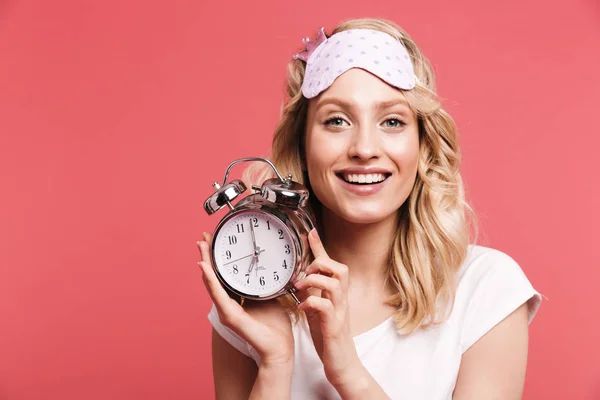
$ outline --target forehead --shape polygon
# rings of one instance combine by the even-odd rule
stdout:
[[[361,68],[351,68],[336,78],[332,84],[315,98],[310,99],[309,104],[316,110],[328,105],[332,105],[342,106],[359,109],[382,108],[396,106],[399,108],[404,108],[409,109],[409,105],[404,95],[401,90],[390,85],[375,75]]]

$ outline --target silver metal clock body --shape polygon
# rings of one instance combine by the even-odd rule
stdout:
[[[211,249],[212,262],[220,282],[234,293],[247,299],[260,300],[268,300],[293,291],[293,283],[303,277],[308,250],[308,234],[314,226],[304,210],[278,207],[258,194],[254,194],[245,198],[219,222],[214,232]]]
[[[230,211],[224,216],[215,229],[211,245],[211,260],[217,276],[222,285],[241,299],[267,300],[289,293],[298,304],[293,283],[304,277],[310,252],[308,234],[315,227],[306,208],[309,192],[304,186],[292,180],[290,174],[283,178],[272,163],[264,158],[253,157],[234,160],[227,169],[222,185],[214,181],[213,186],[216,192],[207,199],[204,204],[205,210],[210,216],[227,205]],[[277,177],[265,181],[261,187],[252,186],[254,193],[245,197],[234,206],[232,202],[246,191],[246,185],[237,179],[227,183],[228,172],[235,164],[246,161],[262,161],[268,163],[274,171]]]

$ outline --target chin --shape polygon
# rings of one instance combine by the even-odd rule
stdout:
[[[390,209],[388,205],[375,204],[369,205],[352,205],[344,205],[338,206],[334,213],[341,219],[348,222],[356,224],[373,224],[378,223],[396,215],[398,209]]]

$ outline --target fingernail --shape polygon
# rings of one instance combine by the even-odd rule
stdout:
[[[205,232],[203,232],[203,236],[204,240],[208,243],[208,234]]]

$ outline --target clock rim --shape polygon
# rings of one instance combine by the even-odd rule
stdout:
[[[211,246],[210,254],[213,268],[217,277],[223,286],[236,295],[246,299],[263,301],[272,299],[295,290],[292,284],[299,272],[299,268],[302,261],[302,245],[297,230],[289,217],[282,211],[264,204],[254,204],[254,207],[245,207],[242,209],[236,209],[224,216],[215,229]],[[292,240],[295,255],[294,270],[287,281],[283,284],[282,288],[272,293],[264,295],[256,295],[242,292],[232,287],[221,274],[217,267],[215,252],[215,248],[216,238],[219,232],[228,221],[242,214],[254,212],[264,213],[278,219],[287,230]]]

